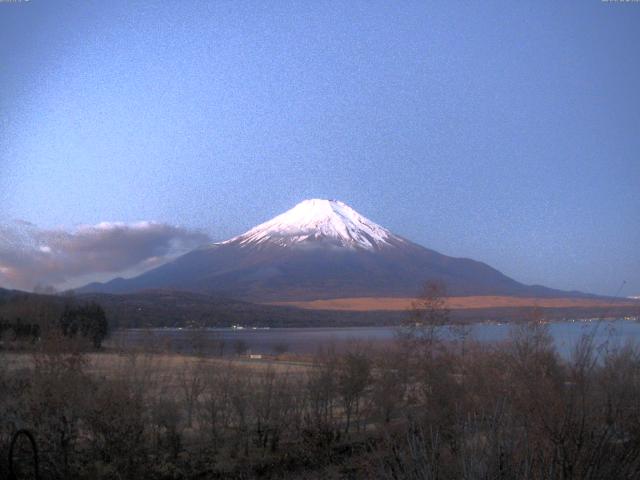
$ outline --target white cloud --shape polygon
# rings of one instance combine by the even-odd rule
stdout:
[[[60,229],[41,229],[26,221],[16,221],[10,224],[0,225],[0,287],[32,290],[38,286],[53,286],[59,288],[66,288],[79,282],[85,282],[93,277],[102,279],[124,273],[131,275],[161,264],[174,257],[208,241],[208,235],[167,224],[145,221],[133,223],[113,222],[102,222],[96,225],[83,225],[72,230]]]

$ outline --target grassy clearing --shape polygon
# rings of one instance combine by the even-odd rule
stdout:
[[[452,296],[446,298],[446,307],[450,309],[486,309],[512,307],[520,308],[525,307],[554,308],[609,308],[613,306],[640,307],[640,302],[629,299],[568,298],[547,298],[500,296],[472,296],[456,297]],[[303,301],[281,302],[273,303],[274,305],[291,306],[307,309],[316,310],[359,311],[405,311],[410,309],[416,298],[368,297],[355,297],[353,298],[346,298]]]

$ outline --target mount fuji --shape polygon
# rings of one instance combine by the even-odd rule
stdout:
[[[105,283],[94,283],[81,288],[79,292],[128,293],[154,289],[166,289],[218,294],[251,301],[265,302],[363,297],[411,297],[417,295],[426,281],[435,280],[444,283],[448,294],[457,296],[490,295],[541,297],[583,296],[576,292],[565,292],[538,286],[527,286],[512,279],[486,264],[469,259],[450,257],[426,248],[394,234],[360,214],[346,204],[336,200],[310,199],[236,237],[192,251],[168,263],[130,279],[118,278]]]

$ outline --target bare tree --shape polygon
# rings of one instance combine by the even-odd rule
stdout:
[[[213,447],[216,452],[222,442],[223,436],[230,426],[232,409],[231,400],[232,380],[234,376],[244,374],[230,364],[225,364],[215,368],[209,368],[204,373],[204,386],[202,406],[200,411],[201,423]]]
[[[405,405],[407,392],[410,380],[409,371],[409,360],[403,349],[394,348],[382,352],[374,358],[374,365],[372,379],[372,385],[371,398],[376,412],[385,424],[390,422],[394,414],[402,409]]]
[[[446,288],[442,282],[430,281],[425,284],[421,295],[413,301],[407,318],[403,323],[399,333],[400,339],[414,348],[418,348],[424,352],[430,352],[437,343],[441,341],[442,328],[450,323],[450,312],[447,306],[447,299]]]
[[[187,424],[190,428],[192,425],[194,410],[198,402],[200,395],[204,392],[205,386],[203,375],[204,365],[202,361],[190,361],[186,360],[179,371],[178,376],[179,383],[182,393],[186,408],[187,416]]]
[[[360,352],[350,352],[341,357],[338,368],[338,388],[342,402],[346,418],[345,429],[345,433],[349,432],[351,421],[354,416],[358,418],[360,404],[362,395],[369,383],[371,372],[371,362],[368,356]]]

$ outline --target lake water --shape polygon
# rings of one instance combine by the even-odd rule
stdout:
[[[107,345],[129,347],[135,346],[161,348],[176,352],[191,353],[197,350],[212,354],[233,354],[238,352],[258,354],[271,354],[280,350],[300,354],[311,354],[326,346],[333,345],[338,349],[343,349],[353,342],[368,342],[379,345],[394,341],[399,330],[395,327],[330,327],[326,328],[297,328],[247,329],[217,328],[197,330],[165,328],[161,329],[135,329],[115,331]],[[640,342],[640,320],[620,320],[606,321],[571,321],[557,322],[549,324],[549,330],[559,352],[564,356],[568,356],[583,335],[595,332],[596,345],[621,346],[630,341]],[[482,342],[499,342],[507,339],[511,328],[509,324],[484,324],[472,324],[470,337]],[[445,337],[451,334],[446,328],[442,333]]]

